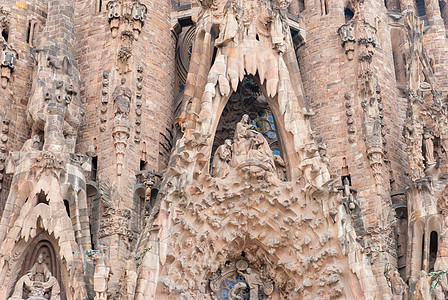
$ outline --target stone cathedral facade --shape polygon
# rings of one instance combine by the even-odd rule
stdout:
[[[358,299],[447,299],[448,287],[448,3],[444,0],[0,0],[0,300],[168,299],[203,300]]]

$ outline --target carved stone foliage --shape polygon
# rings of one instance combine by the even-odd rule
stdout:
[[[126,243],[131,243],[135,239],[134,235],[130,229],[131,210],[130,209],[117,207],[114,203],[116,195],[116,193],[112,186],[111,182],[104,182],[100,184],[101,199],[102,209],[102,217],[100,223],[99,238],[103,238],[109,236],[118,234]]]
[[[160,267],[159,283],[161,292],[155,294],[155,299],[177,295],[199,299],[219,298],[220,292],[233,299],[252,299],[256,294],[268,299],[272,297],[299,299],[305,295],[334,299],[344,296],[344,274],[349,271],[348,265],[344,265],[343,254],[339,250],[336,227],[323,225],[339,221],[347,230],[352,217],[345,210],[339,218],[336,201],[325,201],[324,213],[319,211],[322,207],[319,198],[328,196],[313,194],[315,200],[303,205],[303,194],[294,194],[298,190],[305,190],[296,183],[280,181],[277,186],[250,178],[246,180],[235,174],[231,173],[223,179],[210,178],[201,182],[187,185],[182,191],[174,192],[179,186],[177,177],[166,178],[167,188],[161,191],[162,198],[170,194],[176,205],[172,214],[162,208],[153,231],[159,234],[151,235],[151,240],[160,240],[160,243],[149,242],[145,246],[151,249],[142,260],[136,291],[142,295],[147,295],[156,289],[156,285],[143,280],[145,272]],[[348,247],[354,272],[359,272],[360,278],[366,278],[366,284],[374,276],[365,269],[370,266],[369,257],[361,259],[362,246],[352,247],[347,244],[356,241],[356,231],[352,225],[351,230],[341,231]],[[355,198],[346,196],[352,200],[347,202],[349,212],[359,209]],[[367,285],[364,292],[372,292],[376,287]],[[171,228],[163,224],[169,223],[173,224]],[[210,290],[206,289],[210,281]],[[155,265],[158,260],[161,265]]]
[[[9,300],[23,300],[23,294],[26,294],[25,299],[42,300],[47,299],[56,300],[60,300],[60,288],[59,284],[57,280],[52,274],[48,268],[48,267],[43,261],[42,253],[36,262],[26,275],[22,276],[17,282],[15,286],[14,291],[12,295]]]

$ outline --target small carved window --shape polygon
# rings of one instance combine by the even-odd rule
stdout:
[[[248,284],[243,276],[239,275],[236,272],[229,275],[222,280],[219,287],[218,298],[219,300],[236,299],[233,297],[235,296],[239,296],[241,300],[250,300],[250,289],[249,287],[242,289],[238,289],[238,283],[243,283],[246,285]],[[268,298],[263,292],[262,288],[259,288],[258,293],[258,300],[263,300]],[[235,288],[240,290],[238,291],[234,291]],[[231,292],[235,295],[231,296]]]
[[[3,38],[6,42],[8,42],[9,34],[8,30],[6,28],[2,30],[1,34]]]
[[[354,16],[354,14],[353,10],[352,10],[349,8],[345,8],[344,13],[345,17],[345,21],[346,23],[351,20]]]
[[[426,12],[425,1],[423,0],[416,0],[417,15],[421,18],[426,18]]]

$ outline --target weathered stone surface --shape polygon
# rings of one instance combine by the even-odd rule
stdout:
[[[444,299],[448,294],[448,80],[447,7],[443,1],[387,1],[215,0],[10,1],[0,0],[0,299],[348,299]]]

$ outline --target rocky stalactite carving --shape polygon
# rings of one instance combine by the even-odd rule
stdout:
[[[81,254],[91,246],[88,240],[90,236],[89,225],[85,220],[87,208],[86,197],[86,188],[84,172],[90,169],[89,158],[74,152],[78,133],[84,114],[81,104],[79,88],[80,84],[80,75],[74,58],[72,46],[75,38],[73,21],[74,13],[74,2],[62,1],[58,4],[48,3],[46,34],[42,35],[32,53],[35,59],[34,72],[29,102],[24,113],[31,129],[31,136],[23,145],[20,151],[9,153],[7,173],[12,175],[11,185],[0,225],[0,298],[5,299],[12,294],[13,299],[22,299],[22,290],[29,294],[26,299],[59,299],[59,295],[74,290],[86,290],[86,282],[75,280],[74,266],[83,266],[79,272],[87,274],[90,264]],[[22,262],[20,258],[33,251],[36,239],[44,240],[58,250],[57,259],[61,274],[52,275],[40,258],[27,274],[17,278]],[[2,134],[8,133],[8,119],[3,118]],[[64,284],[60,287],[55,275]],[[6,143],[7,137],[1,139]],[[2,39],[6,32],[2,31]],[[64,19],[64,24],[59,22]]]

